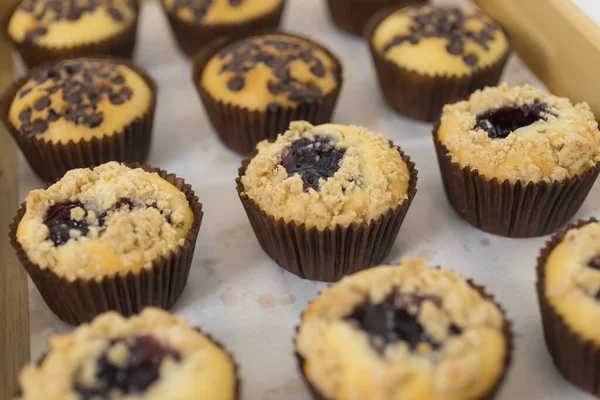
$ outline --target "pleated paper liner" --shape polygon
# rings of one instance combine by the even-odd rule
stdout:
[[[241,178],[245,173],[250,159],[243,161],[242,166],[239,170],[239,176],[236,180],[238,193],[259,243],[267,255],[284,269],[302,278],[318,281],[333,282],[340,280],[344,275],[348,275],[381,263],[390,252],[403,221],[417,192],[416,186],[418,178],[418,172],[408,156],[404,154],[400,148],[397,147],[409,170],[410,176],[407,198],[395,208],[369,223],[353,224],[345,228],[339,227],[320,230],[315,227],[309,229],[303,224],[298,226],[293,220],[287,223],[282,219],[277,220],[260,209],[258,205],[245,194]]]
[[[129,124],[123,127],[122,131],[89,140],[85,140],[54,143],[46,141],[34,134],[22,134],[11,122],[9,116],[10,108],[13,100],[22,86],[41,69],[56,65],[53,61],[29,71],[27,75],[13,83],[0,97],[0,119],[14,139],[20,148],[32,169],[42,179],[47,182],[53,182],[60,178],[70,169],[92,167],[111,161],[128,162],[145,162],[150,148],[157,97],[158,86],[148,73],[128,60],[110,57],[98,56],[91,56],[85,58],[112,61],[125,65],[140,75],[149,86],[152,94],[150,106],[146,113],[135,119]]]
[[[43,46],[33,43],[28,43],[18,42],[13,39],[8,32],[8,28],[11,17],[22,1],[15,1],[13,6],[9,8],[0,21],[2,32],[11,43],[15,49],[17,49],[28,68],[32,68],[45,63],[70,58],[94,55],[105,55],[129,59],[133,57],[136,42],[139,13],[140,11],[139,0],[135,0],[136,7],[135,18],[133,22],[123,30],[103,40],[90,43],[72,46],[54,47]]]
[[[339,59],[322,45],[302,36],[278,32],[273,32],[279,34],[304,40],[323,50],[330,57],[335,61],[338,67],[338,84],[335,90],[316,101],[299,104],[295,107],[282,107],[276,110],[255,111],[242,107],[225,103],[215,98],[204,89],[201,82],[203,70],[212,57],[225,47],[236,40],[218,39],[203,51],[199,52],[194,60],[192,78],[213,127],[224,144],[235,152],[247,156],[254,151],[257,143],[265,139],[275,140],[277,136],[288,129],[290,122],[298,120],[304,120],[316,125],[330,122],[343,82],[343,68]]]
[[[261,33],[277,30],[280,24],[285,5],[287,0],[283,0],[281,5],[268,14],[246,21],[228,24],[205,24],[188,22],[176,16],[176,14],[167,10],[163,0],[159,0],[167,17],[172,30],[178,45],[182,52],[191,58],[195,56],[195,54],[218,38],[222,38],[239,39]]]
[[[364,35],[366,27],[370,18],[381,10],[393,7],[403,6],[401,7],[425,4],[429,1],[427,0],[338,0],[328,0],[328,4],[331,17],[336,26],[347,33],[360,36]]]
[[[501,375],[495,385],[483,396],[472,400],[491,400],[495,398],[501,387],[505,379],[510,366],[512,362],[512,355],[514,351],[514,340],[513,323],[506,317],[506,312],[502,306],[495,301],[494,296],[487,293],[485,287],[475,284],[470,278],[467,283],[475,289],[486,299],[491,301],[499,308],[503,315],[504,319],[503,333],[507,341],[507,351],[504,363],[504,367]],[[318,389],[310,380],[306,374],[305,369],[305,359],[297,350],[297,339],[300,327],[303,321],[304,314],[301,314],[301,324],[296,329],[296,336],[294,340],[295,355],[302,378],[311,393],[314,400],[332,400],[327,398],[320,393]]]
[[[137,313],[147,306],[152,306],[168,309],[177,301],[186,285],[195,246],[203,215],[202,206],[190,185],[180,178],[163,170],[146,165],[130,164],[131,169],[139,167],[149,172],[156,172],[162,178],[184,193],[194,214],[194,222],[187,235],[184,244],[175,251],[154,261],[151,268],[144,268],[138,273],[117,274],[113,276],[107,276],[100,280],[89,280],[77,279],[70,281],[56,274],[47,268],[43,268],[29,260],[28,256],[16,237],[18,226],[26,211],[26,203],[23,203],[9,229],[9,237],[20,261],[27,271],[48,306],[58,318],[69,324],[74,325],[90,321],[99,314],[111,310],[116,311],[127,317]]]
[[[392,109],[401,114],[415,119],[427,122],[434,122],[440,115],[444,105],[454,103],[466,98],[477,89],[497,85],[511,51],[510,40],[509,47],[504,55],[494,64],[473,70],[471,74],[464,76],[442,75],[428,75],[404,68],[389,60],[378,50],[373,45],[372,37],[379,23],[386,17],[400,8],[378,12],[369,22],[365,32],[369,42],[369,46],[376,70],[381,90],[387,103]]]
[[[600,396],[600,347],[590,340],[586,340],[581,337],[568,326],[564,319],[560,316],[549,302],[545,294],[545,265],[550,254],[564,239],[568,230],[580,228],[591,223],[598,222],[595,218],[585,221],[581,220],[559,231],[547,241],[538,258],[536,270],[537,277],[536,286],[542,321],[546,346],[558,371],[570,382],[576,386],[596,396]]]

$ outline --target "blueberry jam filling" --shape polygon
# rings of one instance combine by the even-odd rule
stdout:
[[[97,387],[90,388],[79,382],[75,384],[74,389],[80,396],[82,400],[103,399],[110,399],[115,390],[125,395],[145,392],[151,384],[158,380],[162,363],[165,359],[169,358],[177,362],[181,361],[181,355],[176,351],[162,344],[151,336],[146,335],[136,337],[132,342],[125,339],[111,339],[109,350],[105,351],[97,361],[96,372]],[[115,365],[109,360],[108,353],[111,348],[120,343],[126,343],[128,354],[124,365]]]
[[[500,108],[494,109],[478,115],[476,121],[475,129],[481,129],[487,132],[490,139],[506,138],[509,134],[522,127],[529,126],[540,120],[547,120],[546,114],[552,115],[547,104],[538,100],[533,104],[520,106],[512,105]]]
[[[65,202],[56,203],[48,209],[43,219],[43,223],[46,224],[49,230],[49,236],[53,243],[58,246],[66,243],[70,238],[70,231],[75,230],[81,232],[82,236],[88,234],[88,225],[85,219],[78,221],[71,218],[71,210],[79,207],[83,208],[83,204],[79,202],[63,201]]]
[[[340,167],[341,161],[344,156],[346,150],[341,148],[336,148],[329,137],[315,136],[315,139],[302,138],[294,142],[291,147],[284,149],[281,155],[281,164],[286,170],[289,175],[298,174],[302,178],[305,192],[310,188],[315,190],[319,190],[319,179],[322,178],[326,180],[334,175]]]
[[[438,298],[412,295],[399,293],[395,291],[378,304],[372,303],[370,299],[357,307],[346,319],[354,322],[365,332],[370,336],[372,345],[378,352],[383,353],[386,346],[401,341],[407,342],[411,350],[415,350],[420,343],[429,343],[435,350],[442,344],[437,342],[432,338],[418,321],[418,315],[422,303],[427,300],[431,301],[440,307],[440,302]],[[462,332],[461,328],[452,324],[449,328],[449,335],[457,335]]]

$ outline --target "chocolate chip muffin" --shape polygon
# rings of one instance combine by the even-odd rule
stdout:
[[[585,199],[599,172],[600,152],[600,132],[594,116],[586,103],[573,104],[568,99],[556,97],[530,86],[510,88],[504,85],[475,92],[468,100],[444,107],[440,123],[434,131],[434,140],[446,193],[457,213],[478,228],[492,233],[514,237],[525,237],[549,234],[567,222],[577,211]]]
[[[575,385],[597,396],[600,394],[600,365],[597,361],[600,353],[600,341],[595,322],[600,314],[600,224],[595,218],[588,221],[581,221],[559,232],[547,242],[538,259],[537,272],[537,293],[541,311],[546,344],[555,365],[561,374]]]
[[[501,385],[509,365],[512,349],[512,336],[509,324],[500,308],[484,290],[449,270],[431,268],[421,259],[406,259],[399,265],[378,267],[357,273],[326,289],[305,311],[296,338],[296,352],[301,372],[312,391],[315,399],[367,399],[440,400],[491,399]]]
[[[39,364],[25,366],[18,377],[22,393],[18,400],[44,399],[49,400],[80,399],[132,399],[147,400],[156,399],[189,400],[199,399],[214,400],[233,400],[239,398],[239,380],[237,376],[237,367],[231,355],[209,336],[190,326],[186,321],[155,308],[147,308],[138,316],[126,318],[114,312],[106,313],[70,333],[52,337],[50,341],[50,350]]]
[[[381,262],[390,252],[403,220],[416,193],[417,172],[409,158],[383,135],[372,132],[363,127],[329,124],[314,126],[304,120],[292,123],[287,131],[272,142],[264,141],[258,145],[256,155],[242,164],[237,181],[237,189],[259,243],[267,254],[283,268],[303,278],[324,281],[337,281],[343,276]]]
[[[222,46],[217,46],[195,61],[193,78],[212,124],[222,140],[228,147],[239,153],[246,154],[253,152],[257,143],[265,139],[273,140],[288,127],[289,123],[296,120],[307,120],[312,123],[329,123],[342,83],[342,67],[338,59],[324,47],[306,38],[285,34],[268,34],[245,39]]]
[[[70,169],[98,165],[108,161],[141,162],[145,160],[150,146],[156,98],[156,85],[149,75],[139,68],[121,59],[82,58],[63,61],[34,69],[25,77],[14,84],[5,92],[0,103],[0,116],[22,150],[30,165],[41,178],[52,183]]]
[[[217,38],[239,39],[263,32],[273,31],[277,29],[280,23],[286,0],[160,0],[166,13],[180,48],[189,57],[193,56]]]
[[[148,166],[134,168],[112,162],[90,169],[70,170],[61,180],[45,189],[35,190],[29,193],[11,228],[12,243],[20,259],[48,305],[60,319],[72,324],[84,322],[107,310],[116,310],[126,315],[138,312],[145,306],[153,305],[168,308],[175,302],[184,289],[202,216],[201,205],[191,188],[179,178]]]
[[[385,99],[393,109],[401,114],[424,121],[433,121],[438,117],[444,105],[463,99],[477,89],[497,84],[510,52],[510,42],[500,26],[479,10],[434,5],[418,7],[411,7],[382,12],[371,20],[368,34],[371,51]]]
[[[10,39],[28,66],[32,67],[51,61],[94,54],[101,54],[127,58],[132,58],[135,45],[139,7],[138,0],[20,0],[10,11],[5,20],[6,29]]]

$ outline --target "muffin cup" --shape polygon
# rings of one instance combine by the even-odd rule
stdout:
[[[428,3],[428,0],[349,0],[328,0],[328,4],[331,17],[336,26],[347,33],[355,35],[361,36],[365,33],[365,29],[371,17],[381,10],[399,6],[403,7],[424,4]]]
[[[260,209],[258,205],[244,193],[244,188],[241,178],[245,173],[250,159],[243,161],[242,166],[239,170],[239,176],[236,180],[238,194],[248,216],[249,221],[260,244],[266,254],[284,269],[302,278],[318,281],[332,282],[339,281],[342,277],[381,263],[390,252],[398,234],[400,227],[417,192],[416,185],[418,178],[418,172],[408,156],[397,147],[409,170],[410,176],[407,199],[375,220],[365,223],[355,223],[347,227],[327,228],[321,231],[315,227],[307,228],[305,224],[297,225],[294,221],[286,222],[282,219],[276,219]]]
[[[457,213],[473,226],[490,233],[514,238],[540,236],[550,234],[570,220],[582,205],[600,172],[600,163],[579,175],[562,181],[530,183],[511,183],[507,180],[500,182],[495,178],[490,180],[469,167],[461,168],[458,163],[453,162],[448,150],[440,141],[438,137],[439,122],[434,128],[433,137],[443,183],[448,200]]]
[[[92,167],[111,161],[128,162],[145,162],[150,148],[157,97],[157,85],[147,72],[127,60],[109,57],[92,57],[87,58],[112,61],[120,63],[130,68],[140,75],[149,86],[152,94],[150,107],[145,114],[135,119],[118,132],[89,140],[85,140],[54,143],[46,141],[36,135],[24,135],[10,122],[9,113],[12,102],[21,87],[41,69],[54,65],[56,63],[48,63],[32,70],[24,77],[13,83],[0,97],[0,119],[6,127],[20,148],[32,169],[42,179],[47,182],[53,182],[60,178],[70,169]]]
[[[476,90],[489,86],[494,86],[498,83],[511,51],[510,39],[509,46],[504,55],[494,64],[481,68],[477,68],[470,74],[466,76],[442,75],[428,75],[404,68],[389,60],[374,47],[372,39],[375,31],[380,22],[391,13],[399,9],[398,7],[391,10],[385,10],[376,14],[369,22],[365,32],[369,42],[369,46],[376,70],[381,90],[388,105],[398,113],[419,120],[427,122],[434,122],[440,115],[444,105],[449,104],[465,99]]]
[[[235,152],[247,156],[254,151],[258,142],[266,139],[275,140],[278,134],[285,132],[291,121],[304,120],[316,125],[330,122],[343,82],[343,69],[340,60],[321,45],[307,38],[300,36],[281,33],[289,36],[299,38],[319,47],[330,57],[334,60],[338,67],[339,77],[337,88],[317,101],[301,103],[295,107],[282,107],[275,111],[265,110],[266,111],[252,110],[231,104],[225,103],[215,98],[204,89],[201,83],[203,70],[212,57],[229,44],[236,40],[218,39],[203,51],[198,54],[194,61],[192,79],[211,123],[223,143]]]
[[[26,211],[26,203],[23,203],[9,229],[9,237],[18,257],[38,289],[43,299],[56,316],[65,322],[72,325],[88,322],[101,313],[112,310],[127,316],[140,312],[145,306],[151,306],[169,309],[177,300],[185,288],[203,215],[202,206],[190,185],[180,178],[163,170],[146,165],[130,164],[131,169],[139,167],[148,172],[156,172],[162,178],[184,193],[194,214],[194,222],[187,235],[184,244],[168,255],[155,260],[149,269],[144,268],[138,273],[117,274],[97,280],[76,279],[72,281],[58,275],[47,268],[43,268],[29,260],[28,256],[16,237],[18,226]]]
[[[536,270],[537,276],[536,288],[539,303],[546,346],[558,371],[570,382],[580,388],[596,396],[600,396],[600,346],[596,345],[590,340],[585,340],[572,330],[552,306],[545,295],[545,265],[550,254],[563,240],[568,230],[582,227],[590,223],[598,222],[595,218],[585,221],[581,220],[557,232],[551,239],[547,241],[538,258]]]
[[[167,10],[163,0],[159,0],[167,17],[179,47],[184,54],[191,58],[199,51],[211,43],[218,38],[222,38],[239,39],[261,33],[277,30],[280,24],[286,1],[287,0],[283,0],[281,5],[268,14],[245,22],[226,24],[215,24],[211,25],[201,24],[197,24],[182,20],[173,13]]]
[[[106,39],[92,43],[72,46],[54,47],[43,46],[32,43],[24,43],[15,41],[8,32],[8,27],[12,16],[20,4],[20,1],[16,1],[7,11],[1,19],[0,24],[2,28],[2,32],[20,54],[24,62],[29,69],[45,63],[54,62],[68,58],[81,57],[93,55],[104,55],[122,58],[132,59],[135,48],[139,14],[140,10],[139,1],[135,1],[136,8],[135,17],[133,23],[120,32]]]
[[[495,398],[506,377],[507,373],[512,362],[512,355],[514,348],[514,335],[512,323],[507,317],[504,309],[495,300],[493,296],[487,293],[484,286],[479,286],[469,279],[468,281],[469,285],[478,291],[484,298],[493,302],[500,310],[504,317],[503,333],[507,341],[507,346],[508,350],[504,362],[504,369],[497,383],[483,396],[472,400],[490,400]],[[314,400],[327,400],[310,381],[306,374],[304,369],[305,359],[296,351],[297,347],[297,336],[302,322],[303,314],[301,316],[301,322],[296,329],[296,336],[294,340],[295,355],[302,378],[309,389]]]

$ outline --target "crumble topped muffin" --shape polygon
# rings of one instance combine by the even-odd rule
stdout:
[[[303,315],[296,341],[296,349],[305,379],[326,399],[348,399],[352,398],[420,400],[433,399],[455,400],[488,398],[498,387],[507,368],[510,350],[507,324],[499,307],[486,296],[454,272],[430,267],[421,259],[408,259],[396,266],[384,266],[366,270],[345,278],[325,291],[311,303]]]
[[[125,399],[214,400],[232,400],[236,398],[237,384],[236,367],[230,355],[218,344],[182,319],[155,308],[146,308],[141,314],[127,319],[114,312],[105,313],[88,324],[84,324],[71,333],[52,337],[50,341],[50,350],[39,365],[29,365],[22,370],[19,379],[22,394],[20,400],[36,399],[57,400]]]
[[[501,27],[479,10],[439,5],[402,8],[392,13],[379,23],[373,33],[371,39],[376,50],[384,54],[385,58],[406,69],[429,75],[450,75],[457,76],[470,75],[474,70],[492,65],[499,62],[509,50],[509,42]]]
[[[596,120],[587,103],[572,104],[569,99],[554,96],[528,85],[510,88],[506,84],[498,87],[490,87],[472,94],[469,100],[445,106],[437,134],[438,139],[448,150],[453,162],[457,163],[463,168],[467,167],[477,171],[488,179],[497,178],[499,182],[507,180],[513,183],[518,182],[562,181],[580,174],[594,167],[600,160],[600,133]]]
[[[263,211],[277,219],[283,218],[285,222],[293,221],[299,224],[306,224],[307,228],[315,226],[320,230],[339,226],[346,227],[353,223],[366,223],[397,207],[408,197],[409,171],[397,148],[392,146],[385,135],[374,133],[363,127],[328,124],[315,126],[303,121],[292,122],[288,130],[273,142],[263,141],[257,146],[258,152],[251,160],[241,180],[246,195],[256,203]]]
[[[142,76],[127,66],[111,59],[90,59],[83,58],[59,62],[52,66],[41,68],[19,89],[11,103],[8,117],[11,124],[23,135],[32,135],[42,138],[45,142],[60,143],[86,141],[95,138],[100,138],[122,132],[125,127],[150,112],[153,101],[152,89]]]
[[[302,38],[284,34],[269,34],[244,39],[227,46],[221,50],[209,60],[203,70],[201,78],[201,86],[217,101],[251,110],[268,111],[276,111],[282,108],[298,107],[301,103],[311,103],[320,101],[325,96],[339,88],[341,68],[338,63],[326,50],[311,42]]]
[[[119,274],[137,273],[152,266],[153,261],[174,251],[182,245],[194,221],[194,215],[184,193],[155,173],[149,173],[139,168],[133,169],[115,162],[111,162],[91,169],[78,169],[69,171],[60,181],[46,189],[34,190],[26,198],[26,212],[18,226],[16,237],[30,260],[41,268],[50,270],[59,276],[71,281],[76,279],[91,280]]]
[[[267,15],[273,12],[282,5],[284,0],[161,0],[165,8],[168,12],[173,13],[179,18],[190,23],[211,25],[240,23]]]

